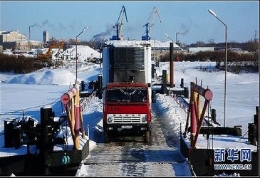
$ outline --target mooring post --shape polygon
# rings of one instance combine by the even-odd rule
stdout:
[[[167,94],[167,84],[166,79],[167,71],[165,70],[161,71],[163,72],[162,79],[163,77],[163,85],[162,86],[163,94]]]

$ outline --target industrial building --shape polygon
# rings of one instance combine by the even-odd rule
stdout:
[[[22,51],[30,51],[30,49],[35,48],[43,47],[42,46],[42,42],[38,41],[29,40],[26,40],[26,35],[22,34],[17,31],[0,31],[0,45],[3,51],[9,49],[13,51],[17,50]]]
[[[43,42],[46,43],[49,41],[50,35],[49,37],[49,32],[47,31],[43,31]]]
[[[152,60],[160,62],[159,61],[168,53],[169,53],[170,45],[170,43],[171,41],[162,42],[157,40],[150,40],[152,49]],[[185,50],[184,50],[179,46],[175,43],[173,43],[173,47],[174,53],[185,52]]]

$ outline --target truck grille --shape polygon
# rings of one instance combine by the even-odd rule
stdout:
[[[108,124],[113,124],[113,123],[117,124],[122,123],[146,123],[147,121],[147,115],[145,114],[108,114],[107,117],[108,118],[107,121]]]

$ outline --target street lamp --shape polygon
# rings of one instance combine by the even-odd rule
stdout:
[[[77,52],[77,38],[89,27],[86,26],[76,37],[76,76],[75,85],[77,82],[77,64],[78,58],[77,55],[78,57]]]
[[[168,38],[173,42],[175,41],[172,39],[165,33],[165,36]]]
[[[226,112],[226,108],[227,92],[227,26],[223,21],[218,18],[215,12],[209,9],[208,8],[208,12],[211,14],[221,22],[225,27],[225,64],[224,62],[225,68],[225,79],[224,94],[224,126],[225,128]]]
[[[170,86],[171,88],[174,87],[174,66],[173,62],[174,64],[173,60],[174,46],[174,42],[165,32],[165,36],[171,40],[172,42],[170,44]]]

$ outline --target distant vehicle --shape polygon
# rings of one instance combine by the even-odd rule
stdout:
[[[102,58],[98,58],[94,57],[95,58],[90,58],[87,60],[84,61],[91,62],[98,64],[101,64],[102,62]]]
[[[47,52],[46,53],[38,54],[38,55],[37,57],[41,59],[52,59],[52,49],[54,48],[58,48],[58,50],[57,54],[59,53],[61,49],[63,49],[64,46],[64,42],[60,41],[56,42],[54,42],[49,45],[49,48]]]

